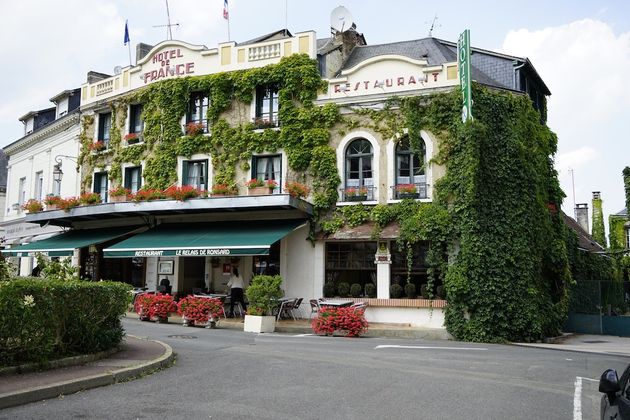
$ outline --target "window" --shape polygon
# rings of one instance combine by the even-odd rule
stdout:
[[[198,160],[196,161],[184,161],[182,167],[182,185],[189,185],[201,190],[208,190],[208,160]]]
[[[43,197],[43,171],[37,171],[35,175],[35,183],[34,196],[33,198],[39,201],[41,201]]]
[[[134,194],[141,189],[142,184],[141,171],[141,166],[135,167],[129,167],[125,168],[124,177],[124,187],[130,190]]]
[[[209,99],[208,95],[200,92],[196,92],[191,95],[186,121],[187,124],[194,123],[203,125],[203,132],[208,134],[208,129],[207,114],[209,103]]]
[[[254,156],[252,160],[252,177],[261,180],[275,180],[279,187],[273,191],[279,194],[282,183],[281,178],[281,155],[273,155],[269,156]]]
[[[343,199],[345,200],[350,190],[355,191],[358,189],[367,195],[367,200],[374,200],[374,193],[372,168],[373,152],[372,147],[369,141],[365,139],[358,139],[351,142],[346,150],[345,169],[345,191]]]
[[[26,177],[24,177],[19,179],[18,199],[18,203],[21,207],[26,201]]]
[[[337,286],[343,282],[349,285],[356,283],[360,284],[365,291],[364,286],[368,283],[376,284],[376,266],[374,262],[375,256],[377,249],[377,243],[372,241],[367,242],[330,242],[326,243],[325,278],[325,283],[331,283]]]
[[[111,113],[103,113],[99,115],[99,121],[98,138],[97,140],[102,142],[105,148],[107,148],[109,144],[110,137],[111,123]]]
[[[130,120],[129,133],[141,134],[143,130],[143,126],[142,113],[143,108],[142,104],[136,104],[130,106]]]
[[[102,203],[108,202],[108,177],[107,179],[108,173],[106,172],[99,172],[94,174],[94,192],[100,194]]]
[[[256,91],[256,111],[254,125],[258,128],[274,127],[278,125],[278,112],[279,108],[278,93],[278,89],[276,85],[265,85],[263,86],[259,86]]]
[[[427,194],[425,170],[424,165],[426,155],[424,141],[420,138],[420,153],[414,153],[409,142],[409,138],[405,135],[396,147],[396,170],[395,177],[394,198],[398,199],[403,198],[426,198]]]
[[[625,247],[626,249],[630,249],[630,228],[626,228],[625,231]]]

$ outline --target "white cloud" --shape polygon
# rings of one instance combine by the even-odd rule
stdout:
[[[598,152],[591,147],[586,146],[579,149],[564,153],[559,153],[556,157],[555,163],[556,169],[560,172],[571,169],[576,170],[584,167],[593,162],[598,156]]]

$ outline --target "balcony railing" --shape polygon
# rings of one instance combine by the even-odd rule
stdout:
[[[348,202],[374,201],[376,196],[376,187],[372,186],[362,186],[358,187],[348,187],[340,190],[340,197],[341,201]]]
[[[427,199],[427,183],[415,183],[413,184],[400,184],[390,187],[392,190],[392,195],[393,199],[403,199],[407,198],[416,199]]]

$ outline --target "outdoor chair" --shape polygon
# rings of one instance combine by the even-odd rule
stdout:
[[[301,319],[302,317],[302,313],[300,307],[303,300],[303,298],[298,298],[295,303],[292,312],[294,315],[294,319],[296,318],[295,314],[297,314],[297,318]]]
[[[295,316],[292,311],[294,310],[295,306],[296,303],[298,299],[291,299],[282,302],[278,312],[277,319],[277,320],[283,317],[283,315],[288,318],[288,317],[292,317],[295,321],[296,320]]]
[[[240,302],[235,302],[234,307],[234,313],[230,314],[235,317],[237,314],[242,317],[244,312]],[[224,312],[224,316],[227,317],[227,314],[231,305],[231,298],[232,297],[228,296],[223,300]]]
[[[312,300],[309,300],[311,311],[309,315],[309,321],[312,317],[313,313],[317,314],[318,313],[320,308],[319,303],[319,301],[315,299],[310,299]]]
[[[364,312],[368,305],[366,302],[356,302],[349,307],[353,308],[355,311],[359,310],[363,310]]]

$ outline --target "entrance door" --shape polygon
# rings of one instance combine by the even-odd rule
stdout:
[[[205,258],[201,257],[180,257],[180,263],[183,264],[183,278],[179,279],[179,284],[178,291],[184,294],[191,293],[193,288],[200,288],[205,289]]]

